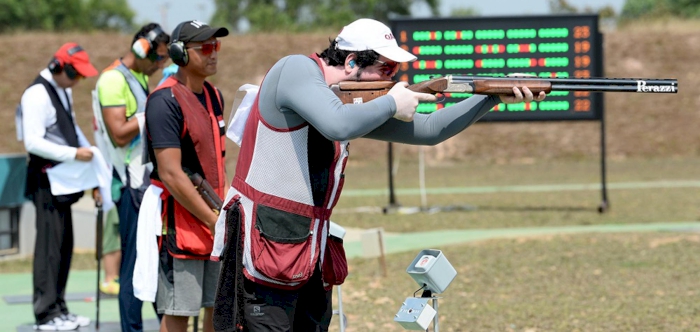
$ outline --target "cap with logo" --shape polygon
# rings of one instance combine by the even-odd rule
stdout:
[[[223,37],[228,35],[229,33],[228,29],[224,27],[213,28],[207,24],[196,20],[183,22],[179,27],[179,31],[174,31],[172,38],[183,43],[204,41],[212,37]],[[174,32],[178,32],[177,36]]]
[[[168,53],[173,62],[179,66],[187,66],[189,59],[186,49],[185,44],[189,42],[195,42],[204,41],[213,37],[223,37],[228,35],[229,33],[228,29],[222,27],[216,28],[211,28],[208,24],[195,20],[193,21],[186,21],[177,25],[172,34],[172,40],[168,47]]]
[[[384,24],[376,20],[363,18],[355,21],[344,27],[339,34],[336,39],[338,49],[352,51],[361,51],[372,50],[389,59],[396,62],[405,62],[414,61],[417,59],[415,55],[399,47],[390,29]]]
[[[96,76],[98,73],[97,69],[91,64],[89,57],[86,51],[77,44],[75,43],[66,43],[54,54],[54,58],[59,61],[62,66],[69,64],[76,69],[79,74],[85,77],[89,77]]]

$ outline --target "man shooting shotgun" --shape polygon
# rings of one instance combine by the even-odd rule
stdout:
[[[544,78],[515,76],[505,77],[473,76],[458,76],[448,75],[443,77],[438,77],[411,85],[407,87],[410,91],[434,94],[439,93],[468,93],[484,95],[513,95],[513,87],[520,89],[527,87],[534,95],[541,92],[548,93],[555,91],[623,92],[650,93],[678,93],[678,81],[674,79],[618,78]],[[345,81],[331,85],[331,90],[345,103],[359,103],[366,102],[383,95],[387,94],[396,83],[392,81],[359,82],[355,81]]]
[[[249,332],[290,331],[327,331],[332,315],[332,287],[343,283],[347,274],[347,264],[341,243],[329,240],[329,221],[346,179],[344,170],[348,157],[348,141],[361,137],[384,141],[421,145],[434,145],[446,140],[467,128],[499,103],[539,102],[545,98],[545,92],[533,94],[527,85],[510,88],[506,94],[473,97],[429,115],[415,113],[420,101],[436,101],[434,94],[410,91],[403,82],[372,89],[383,92],[368,102],[343,102],[328,86],[354,80],[358,84],[373,84],[391,80],[398,70],[399,64],[416,60],[415,56],[399,47],[390,29],[379,21],[360,19],[346,26],[324,51],[308,55],[292,55],[282,58],[267,72],[246,121],[234,179],[224,204],[224,210],[217,222],[213,258],[223,260],[215,306],[214,325],[216,330],[234,331],[241,325]]]

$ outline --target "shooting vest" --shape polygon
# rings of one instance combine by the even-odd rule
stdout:
[[[149,183],[148,178],[150,173],[149,167],[145,166],[143,160],[143,147],[141,135],[137,134],[127,146],[121,147],[114,146],[107,130],[102,113],[102,107],[100,103],[97,89],[92,91],[93,101],[93,111],[95,123],[95,138],[97,145],[103,153],[103,155],[108,156],[110,164],[114,165],[114,171],[118,176],[121,182],[129,188],[136,189],[141,197]],[[110,70],[115,70],[121,73],[124,77],[130,90],[136,101],[137,105],[136,112],[130,116],[127,116],[127,121],[139,113],[145,112],[145,105],[149,94],[148,87],[144,88],[138,80],[124,64],[120,60],[116,60],[113,64],[106,68],[103,72]],[[136,206],[138,207],[140,203],[140,197],[138,197]]]
[[[44,86],[56,111],[56,122],[48,127],[44,138],[49,141],[60,145],[64,145],[78,148],[79,144],[76,130],[69,99],[67,93],[65,96],[69,109],[67,110],[61,101],[53,85],[40,74],[29,87],[39,84]],[[56,161],[51,160],[29,153],[27,175],[25,191],[25,196],[31,199],[38,189],[49,189],[50,187],[46,169],[61,163]],[[70,204],[74,203],[83,196],[83,191],[74,194],[54,196],[59,203]]]
[[[219,110],[223,109],[221,99],[217,89],[205,81],[203,89],[207,103],[206,110],[202,105],[193,92],[171,76],[155,90],[170,88],[182,111],[183,117],[183,127],[181,138],[188,134],[194,143],[196,154],[203,171],[202,177],[213,187],[220,198],[224,198],[225,188],[225,166],[224,162],[225,150],[225,130],[219,123],[223,123],[223,114],[216,114],[212,101],[216,100]],[[165,244],[167,249],[173,257],[184,259],[193,259],[206,260],[210,258],[213,245],[213,238],[209,228],[177,201],[173,197],[161,181],[152,179],[150,183],[163,189],[161,196],[163,203],[164,236],[160,237],[160,245]],[[154,171],[157,175],[157,165]]]
[[[341,242],[329,241],[329,219],[341,193],[344,182],[344,170],[348,156],[348,141],[332,141],[327,139],[315,128],[307,123],[291,128],[276,128],[266,123],[260,114],[258,93],[246,123],[232,187],[228,196],[236,198],[229,201],[230,211],[238,213],[243,251],[242,264],[245,277],[257,283],[280,289],[297,289],[305,284],[314,272],[317,266],[321,267],[324,286],[341,284],[347,274],[347,264]],[[223,249],[218,242],[212,258],[218,259]],[[314,61],[322,61],[313,55]]]

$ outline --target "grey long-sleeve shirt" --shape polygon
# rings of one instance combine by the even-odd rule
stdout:
[[[329,88],[324,79],[322,71],[313,59],[302,55],[292,55],[279,60],[267,74],[260,90],[259,108],[262,117],[269,125],[279,128],[291,128],[307,122],[315,128],[326,138],[336,141],[349,140],[362,137],[393,142],[421,145],[435,145],[457,134],[479,119],[498,103],[497,97],[489,96],[474,96],[451,106],[430,114],[416,114],[413,122],[403,122],[393,118],[396,111],[396,105],[392,96],[383,96],[363,104],[343,104]]]

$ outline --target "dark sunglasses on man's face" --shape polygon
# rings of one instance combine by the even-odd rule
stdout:
[[[200,49],[202,54],[206,56],[207,55],[209,55],[214,52],[214,51],[219,52],[221,44],[220,40],[216,40],[214,41],[201,44],[203,45],[191,47],[186,47],[189,49]]]
[[[151,62],[156,62],[166,60],[164,59],[168,58],[168,55],[160,55],[156,53],[150,53],[148,56],[149,60],[153,61]]]
[[[399,64],[398,62],[394,62],[392,61],[386,62],[378,60],[374,61],[381,65],[379,71],[383,74],[387,76],[390,76],[396,72],[398,68]]]

